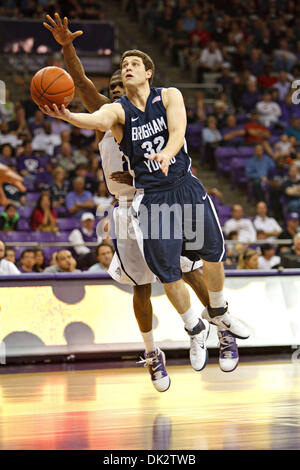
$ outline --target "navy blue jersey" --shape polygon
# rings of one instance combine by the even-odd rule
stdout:
[[[159,162],[149,160],[150,156],[163,150],[167,143],[169,136],[166,111],[162,101],[161,92],[162,88],[151,88],[144,113],[138,109],[125,95],[117,101],[121,104],[125,112],[125,118],[124,135],[120,145],[120,148],[129,159],[131,168],[135,171],[135,187],[147,189],[166,187],[185,175],[190,169],[191,161],[187,153],[186,142],[175,157],[171,160],[167,177],[162,173]]]

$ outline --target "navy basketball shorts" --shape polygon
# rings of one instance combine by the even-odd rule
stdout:
[[[151,271],[159,278],[162,283],[169,283],[181,279],[180,256],[185,256],[192,261],[204,260],[210,262],[220,262],[226,260],[224,239],[217,215],[213,204],[200,181],[189,172],[175,183],[163,189],[146,190],[136,196],[133,206],[139,221],[139,225],[143,235],[143,250],[145,259]]]

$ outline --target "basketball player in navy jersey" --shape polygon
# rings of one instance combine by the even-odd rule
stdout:
[[[191,336],[191,341],[193,348],[194,355],[192,363],[193,367],[197,370],[201,370],[206,364],[207,356],[205,345],[205,341],[208,334],[208,325],[206,320],[201,320],[190,304],[188,292],[181,280],[180,259],[179,266],[180,276],[177,275],[178,279],[174,280],[170,277],[175,268],[167,269],[168,272],[163,272],[167,268],[157,269],[155,273],[164,283],[166,292],[171,301],[181,315],[187,330]],[[67,110],[63,107],[60,111],[55,107],[55,111],[51,112],[46,106],[44,110],[51,115],[64,119],[80,127],[95,128],[103,132],[111,128],[116,139],[122,144],[123,132],[123,126],[125,123],[125,116],[121,117],[120,105],[105,105],[102,109],[106,108],[104,115],[104,122],[98,123],[100,110],[93,114],[90,121],[85,119],[86,115],[79,114],[75,115]],[[232,330],[235,328],[235,334],[241,337],[246,334],[243,331],[244,326],[234,320],[235,327],[230,326]],[[163,358],[160,354],[156,354],[154,370],[158,368],[162,371],[164,370]],[[157,129],[161,131],[163,124],[161,117],[158,121],[153,123],[153,129]],[[151,179],[153,186],[157,187],[156,182],[157,172],[154,179],[148,177],[148,185],[151,186]],[[159,170],[159,165],[151,163],[152,168],[150,172]],[[141,148],[146,149],[150,146],[149,142],[143,142]],[[134,157],[131,151],[131,163],[134,163]],[[174,287],[175,283],[179,290],[179,296]],[[148,255],[147,263],[151,266],[151,261]],[[159,136],[158,142],[162,143],[162,136]],[[135,116],[132,121],[139,119]],[[168,256],[172,256],[171,250]],[[136,176],[136,182],[138,182],[137,174]],[[127,73],[127,77],[132,78]],[[140,131],[136,131],[138,136]],[[147,72],[146,68],[144,67],[145,72]],[[153,97],[154,101],[157,97]],[[183,295],[184,299],[180,299]],[[227,323],[227,331],[229,327]],[[156,252],[158,256],[157,247]],[[169,241],[163,241],[164,243]]]

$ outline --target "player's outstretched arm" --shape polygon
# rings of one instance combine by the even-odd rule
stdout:
[[[50,109],[47,105],[43,106],[40,106],[40,110],[52,117],[64,120],[77,127],[81,128],[99,130],[97,131],[105,132],[118,124],[124,124],[125,118],[122,113],[122,109],[121,104],[115,103],[105,105],[99,110],[91,114],[85,113],[71,113],[63,104],[59,110],[56,104],[53,104],[53,109]]]
[[[169,137],[167,144],[160,153],[152,155],[149,159],[151,160],[155,160],[161,163],[161,169],[167,177],[170,161],[180,150],[184,144],[184,141],[186,129],[186,123],[187,123],[185,106],[181,92],[175,88],[169,88],[164,90],[162,95],[163,103],[166,109]]]
[[[44,27],[50,31],[57,42],[62,45],[65,62],[67,69],[74,81],[76,88],[79,92],[82,103],[90,113],[92,113],[97,110],[103,105],[111,101],[103,95],[99,94],[94,84],[86,75],[81,62],[76,53],[73,43],[74,39],[83,34],[83,31],[77,31],[73,33],[68,29],[68,18],[64,17],[63,23],[58,13],[54,13],[55,20],[49,15],[45,15],[49,23],[45,22],[43,23]]]

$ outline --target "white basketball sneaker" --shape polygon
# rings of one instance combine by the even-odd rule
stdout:
[[[225,330],[218,328],[217,332],[219,340],[219,366],[223,372],[231,372],[235,370],[238,365],[239,361],[238,347],[235,338],[231,334],[231,333]]]
[[[144,364],[144,367],[148,367],[151,378],[152,383],[156,390],[160,392],[164,392],[168,390],[170,386],[171,381],[169,376],[165,368],[166,360],[164,352],[158,348],[154,351],[149,353],[144,353],[144,357],[140,357],[141,360],[138,363]]]
[[[241,339],[247,339],[250,335],[248,328],[239,320],[233,316],[228,312],[228,304],[226,304],[226,307],[220,308],[211,308],[209,305],[202,313],[202,318],[206,319],[210,323],[215,325],[228,331],[235,337]]]
[[[205,344],[208,337],[209,336],[210,326],[208,322],[205,319],[200,321],[199,318],[199,323],[194,327],[192,331],[185,329],[188,334],[189,334],[190,338],[190,361],[193,369],[197,371],[201,371],[206,365],[208,358],[208,352]],[[205,328],[201,330],[201,326],[204,324]]]

